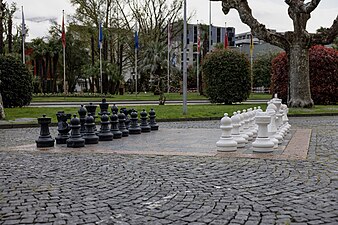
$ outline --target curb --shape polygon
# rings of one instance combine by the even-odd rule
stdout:
[[[164,119],[156,119],[157,122],[175,122],[194,121],[202,121],[219,120],[222,118],[220,117],[205,117],[203,118],[184,118]],[[38,124],[29,124],[31,123],[23,124],[13,124],[7,123],[9,124],[0,124],[0,129],[28,128],[39,127],[41,126]],[[289,114],[288,117],[310,117],[329,116],[338,116],[338,113],[322,113],[320,114]],[[50,127],[53,127],[57,126],[57,123],[52,123],[51,122]],[[98,124],[99,124],[99,122],[95,123]]]

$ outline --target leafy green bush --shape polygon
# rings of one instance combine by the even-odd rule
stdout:
[[[236,102],[241,102],[245,100],[249,97],[250,91],[250,81],[249,62],[245,56],[235,51],[227,50],[216,50],[205,57],[203,61],[202,69],[206,86],[206,94],[211,102],[216,103],[221,103],[230,104]]]
[[[258,55],[253,64],[253,87],[263,87],[270,88],[272,72],[272,61],[277,55],[277,53],[270,52],[264,54]]]
[[[32,77],[28,70],[21,62],[14,58],[10,56],[0,56],[0,91],[2,95],[3,99],[3,103],[5,108],[16,107],[21,107],[29,104],[32,98],[32,92],[33,88],[32,83]]]
[[[317,45],[319,46],[313,46],[309,51],[309,58],[310,80],[311,96],[315,104],[336,104],[338,101],[338,52],[337,50]],[[285,102],[287,98],[288,70],[287,72],[287,57],[285,53],[280,53],[273,61],[272,92],[273,93],[278,93],[278,95]]]

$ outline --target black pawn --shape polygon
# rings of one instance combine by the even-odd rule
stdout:
[[[66,142],[69,137],[70,126],[69,125],[67,122],[67,120],[71,118],[71,114],[65,114],[64,111],[60,111],[56,113],[57,118],[58,122],[57,124],[58,136],[54,139],[56,139],[56,144],[66,144]]]
[[[90,104],[85,106],[85,107],[89,115],[89,113],[90,113],[94,119],[94,125],[95,123],[95,119],[97,118],[96,114],[96,110],[97,106],[95,105],[92,104],[94,103],[88,103]],[[96,126],[94,127],[94,131],[97,131]]]
[[[154,110],[152,108],[149,112],[149,124],[151,128],[151,130],[158,130],[159,128],[159,126],[156,122],[156,114]]]
[[[38,122],[40,125],[40,135],[38,139],[36,140],[37,146],[38,148],[43,147],[53,147],[54,145],[54,141],[55,141],[51,136],[49,130],[49,125],[51,122],[51,118],[47,117],[44,115],[42,116],[44,117],[38,118]]]
[[[99,138],[95,133],[94,127],[96,127],[96,126],[94,122],[94,118],[89,112],[88,115],[86,118],[85,122],[86,132],[83,136],[84,140],[85,140],[85,144],[98,144]]]
[[[81,127],[80,131],[81,135],[85,135],[84,134],[86,131],[85,124],[87,111],[83,106],[82,104],[79,110],[78,111],[78,115],[79,113]]]
[[[101,117],[101,128],[99,134],[98,132],[99,140],[100,141],[112,141],[113,139],[113,134],[110,132],[109,125],[110,124],[108,115],[105,112]]]
[[[85,145],[85,141],[82,137],[80,131],[81,127],[79,118],[76,117],[76,115],[73,115],[74,119],[73,117],[70,122],[71,123],[70,127],[71,129],[71,133],[70,137],[67,141],[67,147],[75,148],[84,147]]]
[[[101,115],[109,113],[108,112],[109,104],[107,103],[105,98],[103,98],[101,103],[99,104],[100,110],[101,111],[97,114]]]
[[[124,113],[125,117],[125,125],[127,130],[129,130],[130,125],[131,121],[128,115],[128,110],[125,108],[121,108],[120,113]]]
[[[141,130],[143,133],[148,132],[152,131],[151,130],[151,128],[148,124],[147,119],[147,113],[144,108],[143,110],[140,114],[141,124],[140,123]]]
[[[116,139],[120,139],[122,137],[122,133],[119,129],[118,122],[119,124],[118,117],[115,111],[114,110],[111,116],[110,115],[111,123],[110,121],[111,125],[111,129],[110,130],[113,135],[113,138]]]
[[[134,110],[131,114],[131,123],[129,129],[129,133],[132,134],[141,134],[141,129],[138,123],[138,113],[135,111]]]
[[[126,118],[125,120],[125,114],[123,113],[119,113],[118,115],[119,125],[119,129],[122,133],[122,137],[126,137],[129,136],[129,132],[126,128],[125,123]]]
[[[118,108],[114,103],[113,106],[111,107],[112,115],[115,111],[115,114],[118,114]]]

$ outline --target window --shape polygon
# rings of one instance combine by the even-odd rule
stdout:
[[[197,43],[197,25],[195,25],[194,28],[194,43]]]
[[[217,28],[216,32],[217,32],[216,42],[218,43],[221,42],[221,28]]]

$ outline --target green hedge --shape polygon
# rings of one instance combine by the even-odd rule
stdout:
[[[203,61],[202,68],[204,76],[206,87],[206,94],[211,102],[215,103],[219,103],[230,104],[236,102],[242,102],[248,99],[250,92],[250,78],[249,61],[244,55],[239,53],[235,51],[227,50],[216,50],[205,57]]]
[[[0,56],[0,91],[2,95],[3,99],[3,103],[5,108],[16,107],[21,107],[29,104],[32,99],[32,93],[33,89],[32,82],[32,77],[25,65],[21,62],[11,56]]]

